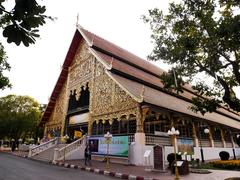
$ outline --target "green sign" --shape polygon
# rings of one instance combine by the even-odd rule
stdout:
[[[128,141],[128,136],[113,136],[109,142],[108,143],[104,137],[96,137],[92,136],[94,137],[90,137],[88,141],[89,143],[90,148],[93,154],[106,155],[108,149],[109,155],[123,157],[128,157],[128,148],[129,150]]]

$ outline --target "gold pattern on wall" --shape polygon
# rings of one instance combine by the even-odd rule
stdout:
[[[61,126],[63,130],[66,116],[70,92],[75,90],[78,97],[82,86],[86,87],[87,83],[90,91],[90,100],[89,109],[91,118],[90,119],[90,124],[95,120],[105,120],[109,119],[111,121],[115,118],[120,119],[124,116],[137,115],[137,109],[138,103],[133,99],[117,84],[106,74],[106,70],[104,66],[89,52],[86,42],[81,42],[79,46],[73,61],[69,69],[67,82],[64,85],[58,98],[53,112],[46,126]]]
[[[92,68],[94,64],[94,56],[89,52],[87,44],[84,42],[82,42],[79,47],[77,51],[73,61],[70,67],[69,68],[68,87],[68,91],[76,89],[78,94],[81,89],[82,86],[86,86],[87,82],[88,83],[92,76]]]
[[[92,101],[93,101],[91,109],[91,113],[93,117],[93,120],[101,119],[105,120],[106,119],[112,120],[112,118],[119,118],[124,115],[128,115],[131,114],[136,115],[137,111],[137,102],[134,100],[123,90],[105,73],[105,69],[101,63],[97,62],[96,61],[95,77],[93,83],[94,84]]]
[[[64,125],[66,115],[67,107],[68,97],[67,99],[66,92],[66,82],[65,82],[57,99],[56,102],[54,109],[49,120],[46,125],[47,128],[53,128],[61,127],[63,123]]]

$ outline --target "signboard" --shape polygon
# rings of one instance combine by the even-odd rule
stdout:
[[[109,155],[114,156],[124,157],[128,157],[128,136],[113,136],[111,141],[109,145]],[[90,148],[93,154],[104,155],[108,154],[107,153],[107,148],[108,144],[106,142],[105,138],[101,136],[102,137],[90,137],[88,140]]]
[[[185,153],[186,151],[187,155],[193,155],[194,153],[194,144],[192,139],[179,139],[177,140],[178,146],[178,152]]]

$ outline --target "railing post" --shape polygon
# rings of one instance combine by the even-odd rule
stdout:
[[[58,136],[55,142],[55,145],[60,144],[60,140],[61,140]]]
[[[28,157],[31,157],[32,155],[32,150],[33,149],[29,148],[29,152]]]
[[[54,148],[54,153],[53,162],[56,162],[58,160],[59,156],[59,148]]]

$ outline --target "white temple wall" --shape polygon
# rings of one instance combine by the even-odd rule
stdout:
[[[140,166],[144,166],[149,167],[149,166],[153,167],[153,146],[143,145],[138,145],[134,143],[132,143],[129,147],[129,162],[132,164]],[[219,154],[219,152],[224,151],[225,151],[229,152],[230,156],[230,159],[234,158],[233,157],[233,148],[217,148],[207,147],[203,147],[204,156],[204,160],[207,161],[209,160],[220,159]],[[165,145],[164,150],[165,167],[167,167],[168,163],[167,159],[167,155],[174,152],[174,150],[172,146],[166,146]],[[200,147],[194,147],[194,154],[192,157],[192,158],[197,159],[197,158],[201,161]],[[236,157],[240,157],[240,148],[235,148],[235,151]],[[144,154],[146,151],[147,150],[151,150],[150,156],[147,158],[145,157],[144,159]],[[182,159],[185,160],[185,156],[182,156]],[[187,159],[190,160],[190,156],[187,156]]]

